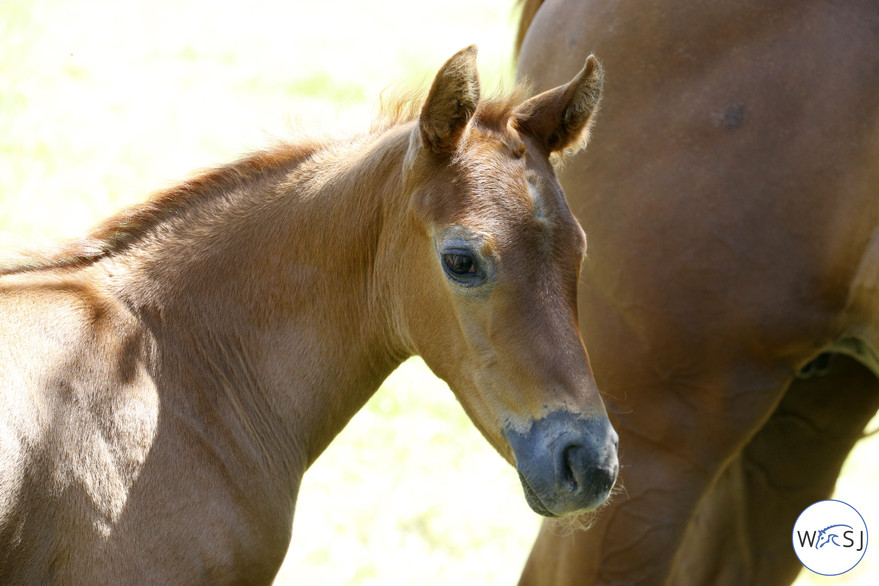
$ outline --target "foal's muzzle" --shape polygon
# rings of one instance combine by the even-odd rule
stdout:
[[[504,433],[515,454],[518,472],[529,504],[534,511],[548,517],[566,516],[593,510],[606,500],[615,482],[619,468],[617,454],[618,437],[606,417],[583,418],[577,414],[561,411],[552,413],[542,419],[533,421],[530,429],[523,433],[507,429]]]

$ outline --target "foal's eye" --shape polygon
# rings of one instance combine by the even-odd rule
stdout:
[[[442,258],[448,270],[455,275],[461,276],[474,275],[477,273],[476,267],[473,259],[469,254],[461,252],[456,252],[452,253],[445,253]]]

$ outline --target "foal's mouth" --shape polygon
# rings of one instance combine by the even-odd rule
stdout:
[[[526,500],[533,511],[545,517],[556,518],[559,516],[548,509],[528,482],[521,472],[518,473],[526,498]]]

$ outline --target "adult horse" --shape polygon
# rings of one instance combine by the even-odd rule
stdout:
[[[488,441],[518,469],[529,502],[539,513],[562,516],[593,508],[605,499],[616,477],[616,438],[594,384],[577,326],[576,289],[586,242],[549,165],[549,155],[580,142],[601,93],[601,70],[593,58],[570,83],[520,104],[512,99],[480,102],[474,47],[458,53],[440,69],[419,115],[387,121],[363,137],[341,140],[321,139],[280,146],[195,178],[105,222],[84,239],[45,256],[4,268],[0,286],[0,583],[266,584],[275,576],[288,546],[296,495],[303,473],[399,362],[417,353],[448,383]]]
[[[545,523],[522,577],[522,584],[788,584],[801,568],[791,548],[791,530],[799,511],[831,493],[841,465],[879,404],[879,135],[879,5],[871,0],[786,2],[773,0],[655,1],[528,0],[521,26],[519,73],[548,88],[571,73],[589,51],[602,58],[608,72],[603,107],[588,156],[571,161],[559,178],[592,244],[579,300],[581,326],[598,382],[621,441],[623,494],[604,510],[590,532],[564,535]]]

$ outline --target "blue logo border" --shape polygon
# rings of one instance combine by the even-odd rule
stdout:
[[[865,520],[858,510],[847,502],[837,499],[825,499],[813,503],[805,508],[798,516],[791,531],[792,546],[795,554],[803,567],[817,575],[826,576],[838,576],[846,573],[854,569],[862,560],[868,548],[869,542],[869,532],[867,524]],[[861,556],[855,564],[846,570],[833,574],[823,574],[812,569],[804,563],[797,552],[796,545],[795,528],[801,516],[809,509],[816,505],[825,502],[837,502],[845,505],[852,509],[859,517],[863,523],[866,536],[866,541]]]

